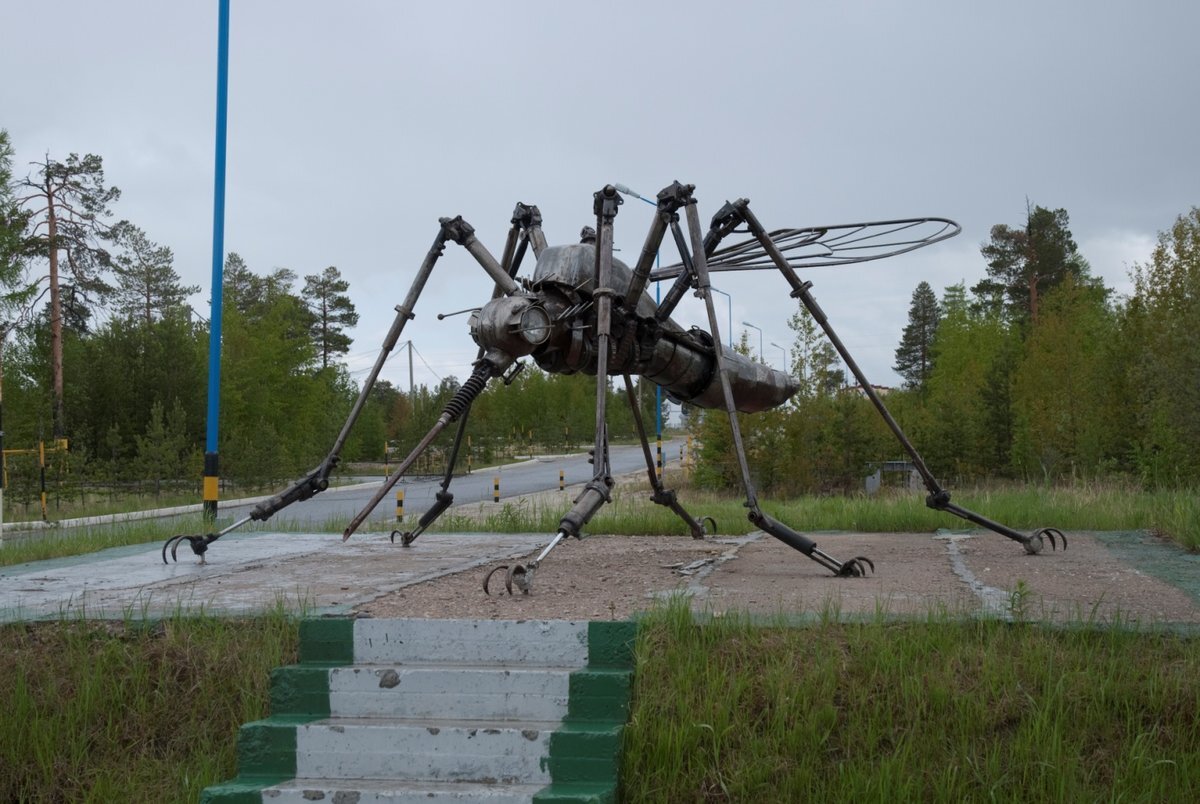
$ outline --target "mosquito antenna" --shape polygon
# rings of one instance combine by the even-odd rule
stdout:
[[[449,317],[460,315],[466,313],[476,312],[480,310],[480,307],[475,307],[449,313],[440,313],[436,316],[439,321]]]

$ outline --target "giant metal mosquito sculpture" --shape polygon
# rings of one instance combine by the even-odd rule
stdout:
[[[704,523],[689,514],[658,477],[630,378],[634,373],[663,387],[672,400],[727,411],[751,521],[761,529],[843,578],[862,576],[875,565],[864,555],[840,561],[819,549],[813,540],[762,512],[749,471],[735,411],[753,413],[781,406],[799,388],[791,377],[723,347],[711,294],[710,271],[776,269],[821,328],[910,458],[928,490],[926,504],[1020,542],[1029,555],[1067,539],[1057,528],[1041,528],[1028,536],[953,503],[848,352],[811,293],[812,283],[798,278],[797,268],[843,265],[890,257],[958,235],[961,227],[946,218],[926,218],[767,231],[752,212],[747,198],[724,204],[702,236],[692,185],[673,183],[657,194],[657,210],[636,265],[631,269],[613,257],[613,225],[623,198],[612,184],[594,193],[595,229],[585,228],[579,245],[547,246],[538,207],[517,203],[501,259],[497,261],[461,217],[441,219],[439,230],[387,335],[381,351],[327,457],[311,473],[218,533],[172,536],[161,549],[164,564],[185,540],[203,562],[210,544],[250,521],[265,521],[281,509],[325,490],[350,431],[448,241],[464,247],[496,284],[490,302],[470,312],[470,333],[480,348],[473,370],[428,432],[346,528],[342,539],[347,540],[446,426],[459,422],[440,489],[413,531],[391,533],[407,547],[453,502],[449,489],[471,405],[492,378],[510,382],[523,365],[517,360],[528,355],[545,371],[565,374],[581,372],[597,375],[593,476],[560,522],[557,534],[532,562],[494,568],[483,580],[484,592],[493,573],[504,570],[506,590],[530,591],[535,570],[562,539],[576,537],[609,498],[612,487],[606,421],[608,376],[622,374],[648,468],[653,502],[673,509],[696,539],[705,536]],[[669,317],[689,288],[706,305],[709,328],[684,330]],[[651,271],[668,229],[680,254],[679,263]],[[650,281],[675,279],[664,299],[656,304],[645,291]],[[517,279],[517,271],[529,247],[537,260],[532,277]],[[750,236],[723,249],[718,246],[734,233]],[[680,225],[681,210],[687,220],[687,238]]]

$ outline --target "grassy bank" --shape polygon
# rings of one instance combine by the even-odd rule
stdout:
[[[1057,488],[1011,486],[966,490],[953,494],[955,502],[1017,529],[1029,531],[1049,525],[1066,530],[1110,531],[1152,530],[1192,550],[1200,550],[1200,493],[1193,491],[1144,492],[1130,486],[1080,485]],[[927,508],[922,494],[888,493],[876,497],[854,496],[807,497],[782,501],[762,498],[759,505],[769,514],[802,531],[849,530],[872,532],[932,532],[940,528],[971,527],[969,522]],[[564,511],[563,498],[550,500],[519,499],[468,507],[445,514],[434,527],[446,531],[483,529],[498,532],[554,532]],[[680,519],[667,508],[649,503],[645,489],[622,487],[615,492],[613,504],[604,507],[591,522],[589,531],[625,535],[681,533]],[[678,495],[685,508],[696,517],[713,516],[721,534],[743,534],[752,531],[741,497],[687,489]]]
[[[235,775],[235,733],[242,723],[262,717],[266,712],[270,668],[295,661],[297,628],[294,620],[279,611],[245,620],[178,616],[146,624],[74,620],[52,623],[0,625],[0,703],[5,715],[0,721],[0,802],[194,802],[204,787]]]
[[[803,627],[769,627],[726,616],[699,627],[678,603],[650,614],[640,636],[636,693],[624,762],[624,802],[857,800],[878,801],[1195,801],[1200,788],[1200,640],[1111,628],[1046,629],[1038,625],[931,618],[921,622],[840,623],[830,616]],[[0,800],[25,802],[194,801],[202,787],[233,775],[236,727],[265,715],[269,669],[295,660],[296,622],[279,612],[241,621],[179,616],[148,625],[76,621],[0,626],[0,703],[6,714],[0,729]]]
[[[649,618],[639,640],[635,705],[625,753],[623,800],[631,802],[696,801],[1197,801],[1200,791],[1200,640],[1110,629],[1052,629],[992,621],[959,621],[936,617],[921,623],[840,624],[832,620],[801,628],[753,627],[743,620],[724,618],[697,627],[684,607],[676,605]]]

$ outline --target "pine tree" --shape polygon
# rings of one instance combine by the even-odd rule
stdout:
[[[11,166],[12,149],[8,137],[7,131],[0,129],[0,283],[6,295],[17,287],[19,283],[25,248],[25,231],[29,215],[15,200]]]
[[[65,437],[63,366],[64,283],[70,286],[72,301],[78,300],[85,308],[90,295],[104,296],[109,289],[101,274],[111,266],[112,258],[102,243],[113,239],[115,226],[109,223],[109,205],[120,197],[119,188],[105,186],[102,158],[89,153],[82,158],[72,152],[63,163],[47,157],[37,165],[37,172],[18,183],[23,195],[17,199],[29,214],[33,223],[32,243],[48,261],[49,315],[54,438]]]
[[[907,387],[917,389],[923,388],[932,370],[932,347],[941,316],[936,295],[928,283],[922,280],[913,292],[908,317],[908,323],[904,328],[900,344],[895,353],[896,362],[893,369],[904,378]]]
[[[328,266],[321,275],[307,275],[302,295],[314,318],[311,328],[311,334],[321,359],[321,369],[328,368],[331,355],[348,353],[352,340],[345,332],[345,328],[355,326],[360,318],[354,305],[346,294],[349,285],[335,266]]]
[[[173,254],[169,247],[161,246],[149,240],[141,229],[129,223],[120,227],[118,239],[127,251],[117,258],[114,268],[118,282],[114,292],[116,310],[129,317],[141,319],[146,327],[172,313],[184,310],[187,297],[199,291],[199,286],[182,286],[179,274],[173,268]]]
[[[1012,320],[1037,324],[1041,296],[1069,275],[1084,283],[1089,283],[1088,264],[1079,252],[1069,229],[1069,217],[1065,209],[1050,210],[1037,205],[1028,211],[1024,228],[1013,228],[1003,223],[992,227],[990,239],[980,250],[987,262],[988,277],[970,289],[990,308],[1004,310]]]

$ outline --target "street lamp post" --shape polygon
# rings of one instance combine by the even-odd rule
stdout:
[[[726,297],[728,308],[728,344],[730,349],[733,349],[732,323],[732,303],[730,294],[720,290],[710,284],[709,289],[714,292],[722,295]]]
[[[760,343],[760,358],[765,365],[766,361],[765,354],[763,348],[763,333],[761,328],[743,320],[742,324],[758,331]]]
[[[786,351],[783,347],[773,341],[768,344],[781,351],[781,368],[786,371],[787,369],[787,355]]]

